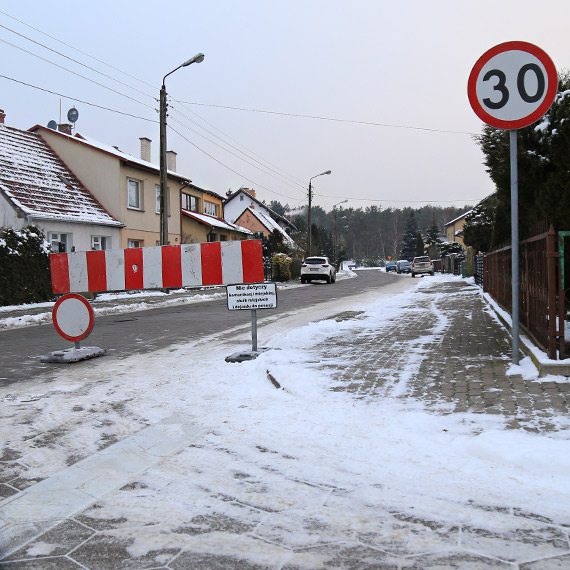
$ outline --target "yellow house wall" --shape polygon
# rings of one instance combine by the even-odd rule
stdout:
[[[461,218],[452,224],[446,227],[447,241],[459,243],[463,248],[464,246],[463,238],[460,236],[456,236],[455,233],[463,229],[465,222],[465,218]]]

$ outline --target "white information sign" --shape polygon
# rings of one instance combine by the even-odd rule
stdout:
[[[277,292],[275,283],[259,283],[255,284],[249,284],[227,285],[227,302],[229,310],[245,310],[268,309],[277,307]]]

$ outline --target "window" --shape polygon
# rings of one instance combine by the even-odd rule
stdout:
[[[204,213],[213,216],[218,217],[218,205],[216,204],[205,200],[204,203]]]
[[[160,185],[156,185],[155,187],[156,197],[156,203],[155,212],[158,214],[160,214],[160,196],[161,192],[160,191]]]
[[[196,197],[188,194],[182,193],[182,208],[186,210],[195,212],[199,212],[199,199]]]
[[[91,250],[105,250],[110,248],[110,238],[107,236],[91,236]]]
[[[210,242],[215,242],[217,241],[217,237],[215,233],[212,232],[207,235],[207,241]]]
[[[228,241],[227,235],[224,234],[220,234],[220,241]]]
[[[64,253],[70,251],[71,234],[62,233],[56,232],[49,232],[48,237],[50,243],[52,253]]]
[[[128,199],[127,204],[128,208],[134,209],[141,210],[143,209],[141,188],[141,182],[137,180],[132,179],[128,179]]]
[[[143,247],[143,241],[141,240],[129,239],[128,242],[128,248],[139,248]]]

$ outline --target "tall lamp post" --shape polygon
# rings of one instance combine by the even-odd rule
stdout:
[[[337,213],[336,206],[348,202],[348,200],[347,199],[333,205],[334,223],[334,262],[338,264],[337,253]]]
[[[167,161],[166,157],[167,145],[166,125],[167,107],[167,102],[165,84],[166,77],[183,67],[186,67],[194,63],[201,63],[204,59],[204,54],[200,53],[186,61],[164,76],[160,93],[160,111],[159,115],[160,127],[160,225],[160,245],[168,245],[168,224],[167,201]]]
[[[311,220],[312,193],[312,179],[313,179],[319,176],[326,175],[330,175],[332,170],[328,170],[324,172],[314,176],[310,178],[309,184],[308,201],[308,251],[307,255],[309,256],[311,255],[312,245]]]

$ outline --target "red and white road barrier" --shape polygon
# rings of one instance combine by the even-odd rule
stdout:
[[[234,241],[112,250],[51,254],[50,258],[53,290],[55,294],[75,292],[93,292],[214,285],[223,285],[241,283],[258,283],[264,281],[262,249],[260,240]]]

